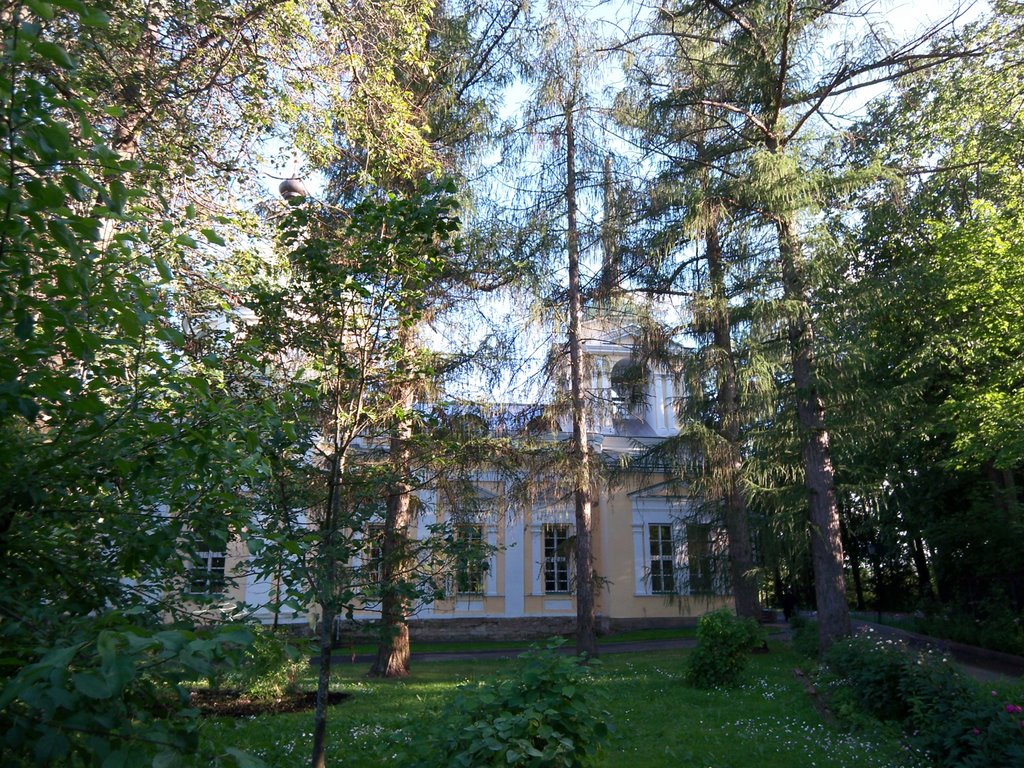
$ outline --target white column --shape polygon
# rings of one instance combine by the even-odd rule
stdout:
[[[524,573],[525,553],[523,543],[523,529],[526,522],[518,516],[510,512],[505,515],[505,548],[504,552],[505,572],[505,616],[522,616],[525,612],[524,589]]]
[[[531,538],[531,556],[528,565],[530,569],[531,585],[531,595],[544,595],[543,582],[543,558],[544,554],[543,545],[543,525],[539,523],[533,523],[530,528]]]
[[[666,413],[666,431],[670,434],[675,434],[677,431],[675,413],[675,399],[674,384],[673,379],[669,376],[665,376],[666,390],[665,401]]]
[[[485,524],[485,532],[484,532],[486,543],[491,550],[487,560],[488,566],[486,571],[485,588],[485,594],[491,596],[497,595],[496,553],[495,548],[497,544],[497,526],[492,523]]]
[[[649,377],[647,389],[647,420],[651,427],[659,434],[663,431],[663,422],[661,406],[661,401],[659,397],[659,381],[663,375],[652,372]]]
[[[645,578],[646,566],[646,562],[643,537],[643,526],[642,522],[637,523],[634,517],[634,522],[632,527],[634,556],[633,561],[635,588],[635,595],[644,595],[649,594],[648,583]]]

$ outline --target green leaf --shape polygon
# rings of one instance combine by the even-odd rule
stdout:
[[[100,700],[109,698],[112,693],[110,687],[106,681],[95,673],[91,672],[84,672],[73,675],[73,683],[76,690],[83,695],[89,698]]]
[[[23,341],[27,341],[33,336],[34,326],[34,320],[31,313],[22,308],[20,308],[14,311],[15,323],[14,333],[17,338]]]
[[[77,240],[63,220],[52,219],[47,222],[47,227],[54,240],[66,250],[68,254],[77,257],[81,256],[82,252],[78,239]]]
[[[33,45],[33,49],[40,55],[49,60],[66,69],[73,69],[75,65],[74,61],[64,48],[52,42],[44,40],[37,40]]]
[[[176,752],[165,750],[157,753],[153,758],[152,763],[153,768],[173,768],[183,764],[182,756]]]
[[[56,763],[67,754],[70,744],[67,738],[57,730],[50,728],[44,728],[42,734],[36,743],[34,753],[36,762],[43,765]]]
[[[65,201],[65,193],[57,186],[53,184],[43,182],[37,179],[32,179],[25,182],[24,187],[34,201],[38,203],[40,209],[50,210],[59,208],[63,206]]]
[[[165,282],[169,282],[173,280],[173,273],[165,260],[159,255],[154,255],[154,261],[155,265],[161,277]]]
[[[84,26],[96,28],[105,27],[110,24],[110,18],[107,13],[99,9],[94,8],[90,8],[80,16],[80,21]]]
[[[26,5],[38,16],[47,20],[50,20],[54,18],[54,11],[53,7],[50,3],[42,2],[39,0],[26,0]]]
[[[221,246],[225,246],[225,241],[215,230],[208,228],[204,228],[200,231],[210,243]]]

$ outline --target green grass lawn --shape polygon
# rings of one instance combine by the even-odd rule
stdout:
[[[611,768],[674,766],[789,768],[800,766],[847,768],[904,765],[902,750],[894,739],[880,734],[851,736],[823,724],[792,671],[802,662],[788,647],[773,644],[771,654],[754,656],[742,687],[729,691],[700,692],[684,685],[683,672],[687,650],[607,656],[595,671],[594,684],[607,694],[605,708],[615,733],[599,764]],[[508,661],[423,663],[415,666],[411,677],[397,682],[365,679],[365,665],[337,665],[332,688],[352,693],[352,698],[330,710],[329,721],[328,763],[334,766],[375,766],[389,763],[374,751],[386,735],[400,729],[412,729],[442,717],[456,684],[501,671]],[[261,757],[269,766],[295,766],[309,759],[312,712],[238,719],[211,719],[204,724],[201,740],[207,750],[220,751],[232,745]]]

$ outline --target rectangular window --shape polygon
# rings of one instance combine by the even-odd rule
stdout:
[[[367,584],[380,584],[383,578],[384,550],[384,524],[370,524],[367,529],[363,544],[364,570]]]
[[[712,593],[713,579],[712,554],[710,538],[711,529],[709,525],[697,524],[688,524],[686,528],[689,580],[690,592],[696,594],[708,594]]]
[[[486,569],[486,562],[483,551],[483,526],[478,524],[459,524],[456,529],[456,534],[459,545],[456,564],[456,591],[461,594],[480,594],[484,592],[484,576]]]
[[[672,526],[667,524],[653,524],[649,526],[650,586],[652,593],[675,593],[675,584],[673,567],[674,561],[674,547],[672,537]]]
[[[544,525],[544,585],[546,593],[568,593],[570,589],[569,565],[570,561],[569,553],[570,541],[569,526],[564,524]]]
[[[214,551],[210,549],[208,544],[202,543],[192,559],[192,566],[189,573],[188,594],[197,595],[216,595],[224,592],[226,583],[226,557],[222,551]]]

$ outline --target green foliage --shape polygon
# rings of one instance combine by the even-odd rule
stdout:
[[[221,682],[227,686],[236,687],[255,699],[271,699],[297,692],[299,688],[299,679],[308,666],[305,653],[285,638],[266,628],[252,627],[252,641],[245,650],[234,669],[230,670]]]
[[[801,616],[794,616],[790,623],[793,631],[793,648],[804,657],[817,660],[820,650],[820,640],[818,622]]]
[[[578,659],[559,652],[557,643],[522,655],[510,674],[497,679],[462,686],[444,720],[426,734],[420,729],[397,736],[397,743],[405,742],[413,765],[436,768],[491,766],[544,766],[574,768],[593,765],[599,749],[608,736],[607,713],[599,709],[601,700],[594,686],[592,670]]]
[[[825,655],[826,680],[838,705],[835,710],[853,723],[862,714],[899,724],[906,734],[908,743],[932,765],[961,768],[1002,765],[1019,765],[1024,757],[1024,718],[1020,701],[1024,700],[1024,691],[1020,691],[1008,702],[995,691],[985,692],[967,682],[951,663],[934,651],[916,652],[897,642],[867,635],[862,635],[834,644]]]
[[[789,768],[814,765],[818,768],[888,768],[907,764],[907,753],[891,730],[867,723],[867,730],[844,733],[822,722],[801,682],[791,672],[800,659],[784,646],[773,646],[772,653],[752,656],[746,684],[732,690],[700,690],[683,685],[688,651],[670,650],[606,655],[589,680],[603,697],[608,721],[615,725],[610,742],[595,761],[595,768],[651,768],[657,766],[757,766],[761,768]],[[507,675],[515,660],[485,660],[418,663],[402,682],[368,679],[362,665],[336,665],[336,685],[355,694],[342,705],[331,709],[332,732],[344,734],[345,747],[332,756],[331,764],[339,768],[372,768],[404,764],[411,746],[439,721],[447,723],[453,696],[466,681]],[[308,749],[308,716],[293,714],[251,719],[212,718],[205,723],[200,737],[206,752],[223,751],[226,745],[243,744],[271,766],[293,767]],[[382,749],[381,742],[397,730],[410,742]],[[314,669],[308,670],[305,681],[314,680]]]
[[[260,475],[264,462],[250,425],[259,420],[232,395],[220,349],[191,355],[172,309],[170,260],[196,244],[148,205],[155,196],[133,185],[141,165],[113,147],[112,112],[93,100],[87,57],[102,57],[125,40],[110,29],[107,15],[83,3],[29,3],[8,9],[2,31],[5,65],[0,73],[0,211],[0,561],[0,635],[3,651],[0,717],[6,737],[4,758],[19,762],[123,765],[173,762],[178,752],[194,750],[197,719],[178,683],[207,674],[250,639],[243,629],[208,635],[160,625],[161,611],[181,611],[179,601],[159,602],[167,595],[177,595],[192,552],[202,540],[224,546],[232,530],[242,535],[249,507],[241,489]]]
[[[984,601],[972,611],[956,604],[946,607],[938,612],[915,619],[913,630],[935,637],[943,638],[1017,655],[1024,655],[1024,619],[1019,612],[1014,611],[1004,595],[999,595],[997,591],[993,598]]]
[[[727,610],[719,610],[704,615],[700,620],[697,631],[698,645],[690,656],[687,673],[687,682],[695,687],[704,688],[729,687],[737,684],[748,662],[750,650],[764,642],[764,634],[754,619],[737,617]]]
[[[184,682],[210,674],[218,664],[235,663],[252,638],[247,628],[237,627],[203,633],[157,626],[141,611],[127,612],[109,611],[96,618],[66,618],[59,640],[45,634],[33,651],[32,661],[21,665],[0,691],[0,726],[4,733],[4,756],[16,764],[135,765],[172,763],[179,752],[194,752],[197,748],[198,712],[191,707]],[[6,621],[0,634],[6,646],[19,628]]]

